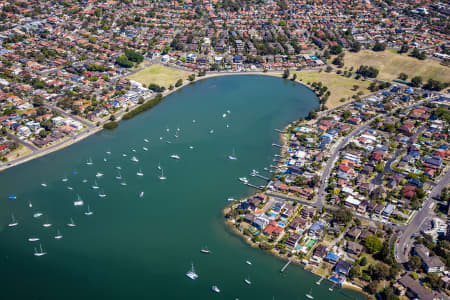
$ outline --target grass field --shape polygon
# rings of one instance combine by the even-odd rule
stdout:
[[[175,85],[176,81],[180,79],[186,80],[190,73],[185,71],[178,70],[156,64],[139,72],[128,77],[128,79],[134,80],[147,85],[151,83],[166,87],[167,89],[171,84]]]
[[[23,144],[19,144],[18,148],[15,150],[7,154],[6,157],[8,160],[8,161],[19,158],[32,153],[31,149],[22,145]]]
[[[408,80],[415,76],[422,76],[425,82],[430,78],[446,82],[450,82],[450,68],[440,65],[439,62],[429,59],[422,61],[404,54],[400,55],[392,51],[374,52],[369,50],[365,50],[356,53],[350,52],[346,52],[344,58],[344,67],[357,69],[361,65],[368,65],[373,66],[380,70],[379,79],[386,80],[390,80],[398,78],[398,75],[403,72],[408,75]]]
[[[342,98],[346,98],[347,101],[352,99],[350,97],[361,91],[365,94],[369,93],[368,87],[371,83],[368,81],[357,80],[353,78],[348,78],[337,74],[332,72],[328,73],[323,71],[321,72],[313,70],[304,70],[306,71],[292,72],[297,74],[297,78],[306,84],[314,82],[322,82],[323,85],[327,86],[331,93],[326,105],[329,109],[344,104],[339,100]],[[359,89],[353,91],[353,85],[358,85]]]

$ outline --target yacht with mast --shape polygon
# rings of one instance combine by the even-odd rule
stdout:
[[[105,195],[103,188],[99,194],[99,197],[103,198],[106,197],[106,193]]]
[[[93,213],[90,209],[90,208],[89,204],[87,207],[87,211],[84,213],[86,216],[90,216],[94,214]]]
[[[220,289],[215,285],[212,286],[212,291],[216,293],[220,293]]]
[[[198,278],[198,274],[196,274],[193,263],[191,265],[191,270],[186,273],[186,276],[191,279],[194,280]]]
[[[206,254],[210,254],[211,252],[206,245],[205,247],[200,250],[200,252]]]
[[[77,199],[78,200],[74,201],[74,206],[83,206],[84,202],[83,201],[79,195],[77,195]]]
[[[41,240],[38,238],[28,238],[28,241],[31,242],[35,242]]]
[[[54,239],[60,239],[64,236],[62,235],[61,235],[60,231],[58,228],[56,235],[55,234]]]
[[[86,165],[93,165],[92,158],[89,158],[86,163]]]
[[[314,297],[312,295],[312,289],[310,289],[310,292],[306,294],[306,297],[309,299],[314,299]]]
[[[35,247],[35,249],[34,256],[41,257],[39,256],[43,256],[47,254],[47,252],[44,252],[42,246],[42,244],[40,244],[40,251],[38,252]]]
[[[233,147],[232,154],[233,155],[229,155],[228,158],[228,159],[233,160],[237,160],[237,157],[235,155],[235,150]]]
[[[67,224],[67,226],[71,227],[75,227],[76,225],[74,221],[73,222],[73,218],[70,218],[70,223]]]
[[[164,175],[163,169],[161,166],[161,174],[158,178],[161,180],[166,180],[167,179]]]
[[[174,154],[169,157],[175,159],[180,159],[180,156],[175,154]]]
[[[14,227],[18,225],[19,224],[16,220],[13,214],[11,214],[11,223],[8,224],[9,227]]]
[[[136,174],[138,175],[136,176],[144,176],[144,174],[140,168],[139,170]]]
[[[95,179],[94,184],[92,187],[92,189],[95,189],[93,190],[98,189],[99,189],[99,187]]]

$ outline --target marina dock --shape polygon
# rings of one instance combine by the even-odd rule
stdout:
[[[280,272],[283,273],[292,261],[292,259],[289,259],[287,263],[281,268]]]
[[[260,190],[264,190],[262,188],[252,184],[248,183],[243,183],[246,185],[254,188]]]

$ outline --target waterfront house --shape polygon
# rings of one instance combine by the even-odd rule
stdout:
[[[414,249],[414,253],[421,258],[422,262],[424,268],[427,273],[439,273],[444,271],[445,266],[438,256],[432,255],[430,255],[430,250],[422,244],[417,244]]]
[[[331,251],[329,252],[328,252],[324,259],[326,261],[330,263],[334,264],[338,261],[340,257],[335,253]]]
[[[320,236],[322,233],[325,226],[324,222],[318,221],[311,225],[308,231],[309,236]]]
[[[359,256],[361,253],[363,249],[363,246],[357,243],[351,241],[347,241],[346,250],[346,252]]]
[[[351,268],[351,264],[348,262],[344,260],[339,260],[335,266],[335,272],[339,274],[341,274],[347,276]]]

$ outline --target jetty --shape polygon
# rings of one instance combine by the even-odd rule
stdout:
[[[292,261],[292,259],[289,259],[287,263],[281,268],[280,272],[283,273]]]
[[[265,177],[259,174],[254,174],[256,175],[252,175],[252,176],[260,178],[265,180],[268,181],[271,179],[267,177]]]
[[[243,183],[246,185],[254,188],[259,190],[263,190],[263,188],[257,186],[249,183]]]
[[[283,134],[287,132],[286,131],[278,129],[274,129],[276,132],[283,133]]]
[[[273,143],[272,146],[279,147],[280,148],[284,148],[282,147],[284,146]]]

